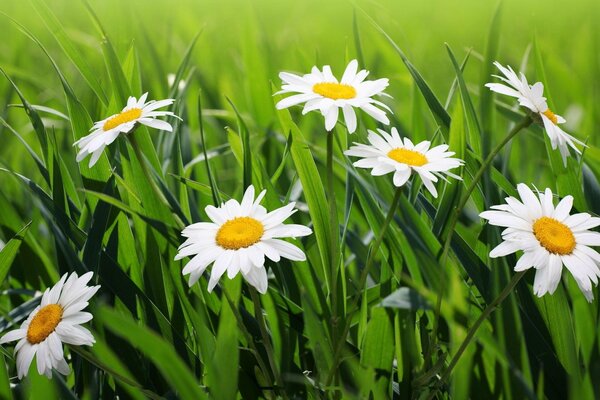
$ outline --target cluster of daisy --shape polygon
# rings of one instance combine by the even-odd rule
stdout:
[[[277,262],[284,258],[293,261],[305,261],[306,255],[299,247],[283,239],[304,237],[313,233],[309,227],[283,223],[297,211],[293,202],[269,212],[261,203],[266,191],[257,194],[253,185],[245,189],[241,202],[231,199],[216,207],[209,205],[204,209],[211,222],[197,222],[183,229],[182,234],[186,239],[179,248],[175,260],[191,257],[182,270],[183,275],[189,275],[189,286],[195,285],[208,267],[212,265],[207,289],[211,293],[225,272],[230,280],[239,274],[260,293],[266,293],[268,286],[266,259]],[[527,185],[517,185],[520,198],[506,197],[506,204],[496,206],[480,215],[490,223],[507,228],[501,233],[504,241],[489,253],[492,258],[522,251],[514,270],[536,269],[534,292],[539,296],[554,292],[560,281],[563,264],[570,271],[587,299],[592,300],[592,284],[598,284],[600,255],[589,246],[600,246],[600,234],[589,230],[600,225],[600,219],[584,213],[570,215],[573,198],[567,195],[555,208],[550,188],[536,195]],[[100,286],[87,286],[93,275],[89,272],[78,278],[77,274],[64,275],[56,285],[46,290],[41,298],[41,303],[18,328],[0,338],[0,344],[18,340],[15,351],[19,379],[26,375],[35,355],[38,372],[50,377],[53,370],[66,375],[69,371],[62,348],[63,343],[74,345],[93,345],[94,337],[82,324],[91,321],[92,314],[82,311]],[[381,124],[390,125],[387,113],[392,109],[374,96],[387,96],[388,79],[366,80],[370,72],[358,69],[358,62],[352,59],[339,82],[328,65],[321,68],[313,67],[310,73],[301,76],[285,72],[279,73],[284,85],[278,94],[294,93],[276,104],[278,110],[303,103],[303,114],[318,110],[324,118],[326,131],[332,131],[338,122],[340,108],[349,134],[355,132],[358,125],[357,110],[361,110]],[[392,127],[389,132],[382,129],[368,132],[368,144],[356,143],[345,151],[346,156],[361,158],[352,165],[369,170],[374,177],[393,173],[392,183],[397,187],[403,187],[415,173],[433,198],[438,196],[435,184],[440,179],[462,179],[449,171],[465,164],[444,144],[433,146],[428,140],[415,144]],[[174,100],[147,101],[146,92],[138,99],[130,97],[121,112],[95,123],[88,135],[74,143],[79,149],[76,159],[78,163],[90,155],[89,167],[94,167],[106,147],[122,135],[130,135],[140,125],[171,132],[172,125],[158,117],[177,117],[173,112],[158,110],[172,104]],[[580,153],[575,144],[583,144],[557,126],[566,120],[550,111],[543,95],[543,85],[539,82],[530,86],[525,77],[496,63],[504,76],[497,77],[507,84],[491,83],[486,85],[493,91],[517,98],[545,128],[554,149],[558,148],[566,165],[569,147]]]
[[[282,90],[276,94],[298,93],[283,99],[277,103],[276,108],[281,109],[305,102],[302,114],[318,109],[325,119],[325,129],[331,132],[338,120],[339,108],[342,110],[348,133],[354,133],[357,127],[357,118],[355,108],[362,110],[377,121],[388,126],[390,122],[385,111],[391,112],[390,108],[382,102],[373,98],[375,96],[388,96],[384,91],[389,83],[388,79],[365,80],[369,73],[366,69],[358,71],[358,60],[351,60],[339,81],[332,73],[330,66],[323,66],[322,71],[313,66],[311,73],[300,76],[285,72],[279,74],[283,83]],[[380,129],[376,132],[369,130],[369,145],[356,143],[344,153],[349,156],[361,157],[361,160],[355,162],[353,166],[371,169],[371,175],[378,176],[394,172],[393,182],[396,187],[401,187],[407,182],[413,172],[418,174],[425,186],[433,196],[437,198],[437,191],[433,183],[447,175],[460,179],[448,170],[461,166],[463,161],[452,157],[455,153],[447,151],[448,145],[441,145],[431,148],[431,143],[427,141],[414,145],[409,138],[401,138],[396,128],[392,128],[390,133]]]
[[[562,275],[563,264],[570,271],[588,301],[593,300],[592,283],[598,284],[600,254],[588,246],[600,246],[600,234],[589,230],[600,225],[600,219],[585,213],[569,215],[573,201],[572,196],[567,196],[554,208],[551,189],[536,195],[525,184],[518,184],[521,201],[511,197],[506,198],[507,204],[492,207],[493,211],[482,212],[480,216],[494,225],[506,227],[502,235],[504,241],[490,253],[491,257],[503,256],[520,251],[524,253],[515,266],[515,271],[521,271],[532,267],[536,269],[534,292],[538,297],[555,291]],[[338,108],[342,109],[348,132],[353,133],[358,125],[353,107],[361,109],[378,121],[386,125],[390,123],[383,110],[391,111],[385,104],[371,97],[386,94],[382,92],[388,86],[388,80],[365,81],[369,71],[363,70],[357,72],[357,61],[353,59],[338,82],[328,65],[321,71],[314,66],[311,73],[301,76],[283,72],[279,75],[284,84],[280,93],[299,93],[279,101],[277,109],[304,103],[303,114],[317,109],[325,117],[325,129],[330,132],[338,120]],[[462,166],[464,161],[451,157],[455,154],[444,144],[432,148],[428,140],[414,145],[410,139],[401,137],[395,127],[389,133],[381,129],[367,132],[369,144],[356,143],[344,153],[361,159],[353,163],[355,167],[371,169],[371,174],[377,176],[392,173],[394,186],[401,187],[408,181],[412,173],[418,174],[425,187],[436,198],[437,192],[434,183],[448,176],[458,179],[450,170]],[[504,76],[496,76],[504,83],[489,83],[485,85],[492,91],[517,98],[520,105],[528,110],[531,118],[540,122],[545,129],[553,149],[558,149],[566,167],[570,148],[581,154],[577,146],[584,144],[558,127],[566,120],[549,109],[541,81],[530,86],[524,74],[517,75],[512,69],[495,62],[496,66]]]

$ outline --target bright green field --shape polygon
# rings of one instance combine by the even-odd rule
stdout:
[[[151,1],[0,0],[0,69],[0,147],[0,335],[19,326],[37,304],[41,293],[67,272],[95,271],[94,282],[103,286],[87,307],[95,318],[85,325],[97,340],[93,347],[64,346],[72,373],[47,380],[32,367],[26,379],[17,380],[12,344],[1,345],[0,399],[293,398],[591,399],[600,397],[599,301],[587,302],[567,269],[555,294],[537,298],[532,291],[534,271],[530,269],[498,309],[485,320],[453,370],[447,369],[469,330],[514,275],[515,255],[491,260],[488,252],[500,242],[500,229],[483,223],[477,214],[516,192],[518,182],[575,197],[575,211],[600,214],[600,37],[600,3],[596,0],[507,0],[500,3],[477,0],[383,1],[171,0]],[[299,106],[277,112],[280,70],[307,74],[312,66],[331,65],[337,77],[354,57],[370,72],[370,79],[388,77],[392,125],[415,142],[447,143],[467,165],[456,172],[464,181],[439,182],[437,200],[411,177],[380,247],[374,246],[395,193],[391,175],[376,177],[355,168],[342,152],[353,142],[365,142],[367,129],[379,127],[366,113],[359,114],[359,128],[351,137],[340,123],[335,129],[333,183],[337,213],[328,212],[326,138],[322,117],[316,111],[302,117]],[[244,280],[223,276],[215,292],[206,291],[210,267],[191,289],[181,272],[186,260],[174,262],[183,225],[208,220],[204,210],[216,197],[241,199],[245,183],[269,190],[264,205],[270,210],[296,200],[301,211],[287,221],[312,227],[313,235],[294,242],[306,252],[307,262],[266,262],[271,274],[268,293],[255,300]],[[529,126],[501,151],[474,190],[453,231],[454,210],[486,155],[525,114],[509,97],[492,95],[483,85],[493,80],[495,59],[527,74],[530,82],[543,81],[551,109],[567,118],[564,129],[589,145],[582,156],[571,157],[566,169],[539,125]],[[139,160],[127,138],[119,138],[92,169],[76,162],[73,141],[87,134],[92,123],[119,112],[130,95],[138,97],[146,91],[151,99],[176,98],[172,111],[183,118],[172,133],[140,128],[134,133],[146,160]],[[374,247],[373,262],[365,287],[359,287],[360,276]],[[452,230],[448,258],[441,253]],[[176,74],[174,86],[168,85],[168,74]],[[436,304],[442,298],[438,327]]]

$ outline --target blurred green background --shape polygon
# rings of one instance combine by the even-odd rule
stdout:
[[[389,91],[397,100],[400,116],[407,110],[410,82],[409,75],[396,57],[384,57],[389,46],[362,17],[360,8],[370,15],[391,35],[438,93],[443,93],[449,89],[452,68],[444,48],[446,41],[459,56],[467,49],[473,49],[475,63],[484,51],[489,27],[497,2],[473,0],[447,1],[442,0],[418,1],[264,1],[223,0],[215,1],[140,1],[103,0],[89,2],[106,28],[117,49],[125,53],[133,42],[137,46],[144,76],[152,89],[162,81],[154,82],[153,78],[175,71],[182,55],[196,33],[203,30],[193,61],[203,77],[201,85],[219,87],[222,95],[250,103],[262,100],[246,93],[250,81],[269,79],[278,84],[277,73],[281,70],[305,71],[317,61],[321,64],[331,64],[336,72],[345,66],[347,55],[353,56],[352,17],[357,12],[368,68],[392,79]],[[598,66],[600,62],[600,34],[597,22],[600,18],[600,2],[593,0],[560,1],[504,0],[503,4],[500,46],[501,61],[517,66],[536,33],[545,59],[550,88],[556,95],[557,110],[562,110],[571,105],[585,106],[590,92],[599,93]],[[0,61],[7,72],[28,81],[41,96],[40,101],[60,95],[59,83],[43,54],[3,16],[0,20],[3,39],[0,45]],[[49,4],[92,64],[103,64],[98,37],[82,1],[54,0]],[[34,6],[28,2],[2,0],[0,11],[22,23],[44,42],[73,83],[79,96],[86,96],[85,86],[75,84],[78,77],[69,62],[61,57],[57,44],[48,33]],[[262,57],[263,74],[247,70],[244,60],[257,50]],[[596,108],[585,110],[584,120],[600,114],[597,101],[589,103]],[[152,64],[147,52],[151,45],[163,64]],[[472,65],[467,68],[467,76],[479,79],[473,72],[481,69]],[[167,85],[165,75],[161,85]]]
[[[353,34],[353,14],[356,14],[367,67],[374,77],[390,77],[389,93],[394,97],[394,112],[399,123],[423,132],[424,137],[433,133],[430,115],[413,113],[415,93],[410,75],[393,49],[365,17],[365,12],[385,29],[407,55],[443,102],[452,84],[453,69],[444,46],[447,42],[460,60],[470,48],[472,53],[464,75],[475,96],[490,77],[482,75],[482,56],[497,2],[472,0],[390,1],[243,1],[239,0],[209,1],[127,1],[108,0],[88,2],[104,26],[121,59],[135,45],[144,90],[150,91],[150,99],[167,96],[167,75],[175,72],[195,34],[202,32],[190,62],[197,68],[188,91],[189,109],[194,109],[197,88],[201,86],[208,96],[206,108],[225,109],[227,96],[245,113],[250,113],[261,130],[277,121],[272,105],[270,82],[279,85],[278,71],[308,72],[312,65],[330,64],[339,75],[349,59],[356,57]],[[551,108],[567,118],[566,129],[581,138],[596,144],[595,130],[600,124],[600,34],[600,2],[593,0],[559,1],[534,1],[504,0],[501,14],[499,60],[518,68],[523,62],[536,36],[544,61],[547,77],[546,88],[552,95]],[[36,103],[65,112],[64,97],[60,83],[47,58],[37,46],[16,28],[7,16],[22,24],[44,43],[94,120],[105,118],[100,107],[89,107],[99,102],[52,37],[31,2],[0,1],[0,26],[3,36],[0,46],[0,65]],[[101,50],[101,39],[82,1],[56,0],[49,4],[98,77],[110,93],[109,80]],[[0,151],[0,160],[14,157],[6,145]],[[8,93],[9,87],[4,79],[0,83],[1,93]],[[11,117],[19,118],[20,110],[3,111]],[[538,78],[529,65],[529,80]],[[196,118],[193,112],[189,118],[193,127]],[[3,134],[3,142],[15,140]]]
[[[357,56],[354,23],[358,26],[365,64],[373,78],[390,77],[388,92],[395,99],[388,102],[394,112],[393,123],[414,140],[431,139],[436,132],[436,123],[401,58],[368,19],[373,18],[403,50],[444,105],[456,76],[444,43],[450,45],[459,62],[471,51],[464,75],[477,111],[483,84],[492,80],[483,61],[498,2],[481,0],[377,1],[241,1],[178,1],[54,0],[45,2],[59,18],[70,41],[83,56],[107,100],[101,101],[46,27],[35,1],[0,0],[0,65],[32,103],[69,115],[62,85],[46,54],[18,28],[19,23],[42,42],[93,121],[102,119],[123,107],[112,90],[119,87],[109,76],[101,33],[86,7],[91,7],[113,44],[130,85],[150,93],[151,100],[170,96],[168,76],[176,72],[196,34],[201,33],[191,56],[185,90],[178,91],[175,111],[186,121],[180,127],[185,175],[206,184],[205,164],[194,160],[201,153],[197,107],[198,92],[201,88],[208,150],[222,156],[212,158],[221,190],[231,195],[240,194],[240,169],[230,148],[241,140],[224,126],[237,127],[237,119],[226,99],[232,100],[249,126],[254,148],[269,174],[281,163],[286,132],[281,131],[272,96],[279,86],[278,71],[308,72],[313,65],[330,64],[338,77],[349,60]],[[519,69],[522,65],[530,81],[542,80],[540,68],[535,68],[534,45],[536,41],[546,77],[544,81],[552,110],[567,118],[566,131],[598,147],[597,129],[600,125],[600,6],[599,0],[545,1],[502,0],[499,26],[492,35],[499,38],[498,60]],[[503,344],[497,348],[485,346],[492,356],[489,369],[473,372],[469,360],[460,370],[457,381],[466,380],[461,389],[469,389],[468,377],[500,372],[489,388],[504,386],[505,398],[522,398],[517,381],[556,399],[568,392],[575,393],[581,381],[570,379],[558,362],[574,371],[586,365],[584,393],[592,393],[600,369],[597,331],[598,299],[591,307],[571,286],[569,299],[564,295],[537,300],[540,310],[554,310],[559,318],[542,325],[528,316],[539,314],[518,307],[531,304],[531,273],[518,300],[496,315],[487,336]],[[58,275],[55,264],[65,265],[50,229],[53,221],[46,221],[27,186],[4,171],[0,175],[0,239],[7,241],[30,220],[35,220],[26,240],[36,258],[17,258],[5,287],[15,283],[35,290],[51,285]],[[489,263],[488,249],[497,238],[498,229],[483,234],[472,203],[460,234],[473,249],[474,269],[481,268],[490,290],[485,293],[474,291],[469,275],[450,267],[447,321],[448,343],[463,335],[469,319],[454,309],[477,314],[481,299],[489,300],[510,272],[512,259]],[[553,172],[544,147],[544,135],[538,126],[520,134],[511,149],[506,149],[502,174],[508,179],[491,188],[490,202],[511,190],[520,181],[557,189],[561,196],[568,194],[557,180],[573,178],[561,169]],[[96,204],[96,199],[78,189],[93,187],[76,165],[72,129],[66,118],[42,111],[47,132],[56,135],[56,146],[73,180],[66,179],[86,210],[78,224],[86,229],[89,224],[88,204]],[[434,293],[441,278],[435,256],[418,243],[419,234],[438,245],[437,239],[430,234],[432,222],[420,203],[416,205],[410,221],[422,230],[407,228],[416,257],[394,260],[398,269],[405,263],[428,274],[420,289]],[[24,175],[48,189],[22,143],[5,127],[0,125],[0,167]],[[29,121],[8,81],[0,76],[0,114],[40,155],[41,147]],[[587,211],[599,212],[600,151],[594,147],[583,156],[592,172],[583,180],[574,160],[568,165],[577,178],[570,183],[579,189],[586,183]],[[322,118],[317,112],[300,119],[298,107],[289,111],[309,141],[317,166],[323,167],[324,132]],[[169,145],[174,135],[151,133],[171,192],[180,191],[181,183],[168,173],[180,173]],[[353,207],[352,233],[357,243],[372,229],[365,214],[381,209],[357,202]],[[488,141],[495,144],[511,122],[501,110],[490,114]],[[145,269],[130,249],[120,249],[119,259],[136,281]],[[276,189],[282,196],[298,182],[294,164],[289,160]],[[390,199],[392,189],[388,179],[375,179],[363,173],[373,185],[357,188]],[[211,198],[204,190],[199,195],[190,188],[194,220]],[[202,298],[195,287],[194,306],[208,305],[216,322],[219,310],[216,296]],[[144,242],[146,226],[142,228],[139,260],[154,259],[154,241]],[[341,205],[346,189],[346,169],[339,163],[337,189]],[[174,246],[161,255],[166,267],[180,278],[178,264],[172,262]],[[415,354],[409,368],[421,367],[421,350],[411,344],[402,347]],[[315,243],[307,242],[311,268],[318,269]],[[375,125],[365,117],[354,140],[364,139],[365,128]],[[561,320],[574,306],[575,328]],[[457,92],[447,111],[454,117],[459,104]],[[497,96],[497,104],[515,107],[513,100]],[[509,353],[516,365],[495,364]],[[424,318],[411,322],[417,337],[419,333]],[[114,145],[106,151],[112,161],[120,146]],[[403,380],[410,383],[412,370],[405,366]],[[476,193],[473,203],[482,209],[484,199]],[[3,303],[5,313],[22,301]],[[363,243],[347,252],[368,252]],[[527,334],[513,334],[523,321]],[[544,329],[567,330],[563,336]],[[105,245],[109,238],[99,238],[98,246]],[[154,385],[153,379],[146,379],[143,386]],[[299,335],[315,337],[299,328]],[[303,361],[297,368],[313,368]],[[296,215],[309,223],[306,213]],[[348,256],[349,264],[361,262]],[[557,351],[546,344],[553,342]]]

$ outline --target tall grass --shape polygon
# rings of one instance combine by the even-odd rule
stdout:
[[[527,273],[479,329],[454,366],[451,362],[474,323],[514,277],[515,258],[489,259],[489,250],[499,243],[499,229],[484,225],[476,214],[515,192],[520,181],[563,195],[573,194],[578,212],[600,213],[600,152],[595,132],[600,123],[600,35],[597,24],[600,8],[595,0],[570,2],[506,1],[498,5],[471,0],[457,2],[376,2],[176,1],[35,1],[0,3],[0,23],[5,39],[0,45],[0,144],[0,280],[2,284],[0,333],[15,327],[38,305],[40,292],[55,283],[63,273],[93,271],[102,289],[89,305],[94,316],[90,326],[97,343],[91,348],[66,347],[74,373],[49,380],[32,371],[23,382],[16,379],[11,347],[1,348],[0,398],[351,398],[593,398],[599,396],[598,302],[588,304],[568,273],[555,293],[538,299],[532,292],[533,273]],[[421,190],[418,179],[397,192],[389,179],[355,169],[343,152],[353,142],[365,142],[366,130],[379,126],[365,115],[352,137],[340,126],[328,137],[319,115],[302,116],[299,109],[276,111],[279,70],[306,71],[313,65],[331,64],[337,73],[353,57],[375,77],[389,77],[393,126],[415,141],[446,143],[466,162],[460,173],[464,180],[440,184],[437,200]],[[223,278],[214,293],[207,293],[207,278],[189,288],[175,258],[183,226],[208,219],[203,207],[240,196],[249,183],[269,191],[263,205],[270,210],[295,200],[301,211],[291,219],[312,228],[314,233],[300,242],[308,261],[270,263],[269,293],[259,297],[240,279]],[[544,83],[552,109],[566,115],[568,131],[589,144],[581,158],[570,158],[566,169],[537,124],[523,124],[524,112],[485,89],[496,59],[520,68]],[[121,110],[128,97],[148,91],[153,99],[175,97],[175,133],[135,130],[134,141],[120,138],[92,169],[75,161],[74,141],[87,134],[93,122]],[[523,129],[490,160],[490,166],[474,179],[487,157],[516,126]]]

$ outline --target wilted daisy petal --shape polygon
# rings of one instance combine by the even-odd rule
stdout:
[[[378,176],[393,173],[393,182],[396,187],[400,187],[404,185],[413,173],[418,174],[426,187],[434,197],[437,197],[437,191],[434,184],[439,178],[446,179],[444,174],[459,179],[459,177],[449,172],[449,170],[463,165],[463,160],[451,157],[456,153],[447,151],[448,145],[442,145],[430,148],[430,142],[425,141],[415,145],[407,138],[402,139],[396,128],[392,128],[390,134],[380,129],[378,134],[370,130],[368,138],[370,145],[356,143],[344,153],[349,156],[360,157],[353,165],[357,167],[371,169],[371,175]]]
[[[588,301],[592,300],[592,283],[597,284],[600,273],[598,266],[600,254],[589,246],[600,246],[600,233],[590,231],[586,229],[598,226],[600,222],[586,213],[570,215],[573,200],[572,196],[565,196],[555,208],[550,188],[537,195],[525,184],[518,184],[517,188],[521,200],[512,197],[506,198],[508,207],[494,207],[495,211],[486,211],[480,214],[482,218],[487,219],[490,224],[507,228],[502,233],[503,242],[490,252],[490,257],[500,257],[520,251],[524,252],[515,265],[515,271],[523,271],[532,267],[536,269],[534,285],[534,293],[540,297],[547,293],[553,294],[560,281],[563,265],[569,270]]]
[[[341,111],[348,130],[351,134],[356,130],[357,124],[356,108],[361,109],[378,121],[387,125],[389,121],[384,110],[391,111],[386,105],[372,98],[376,95],[386,95],[383,92],[388,85],[388,79],[380,79],[373,81],[364,81],[369,72],[365,70],[358,71],[358,64],[357,60],[352,60],[348,65],[340,81],[333,75],[329,66],[324,66],[321,72],[317,67],[313,67],[311,73],[300,76],[282,71],[279,75],[283,83],[282,90],[276,94],[298,93],[281,100],[276,105],[277,109],[282,109],[304,103],[303,114],[315,110],[319,110],[325,119],[325,129],[330,132],[336,124]]]
[[[268,213],[259,204],[267,191],[261,192],[255,200],[255,189],[250,185],[245,192],[241,203],[233,199],[223,204],[219,207],[207,206],[205,210],[212,222],[205,222],[193,224],[185,228],[181,234],[188,239],[179,248],[176,260],[193,255],[182,271],[184,275],[189,275],[189,286],[194,285],[208,266],[212,264],[208,290],[212,291],[225,272],[230,279],[241,272],[243,277],[261,293],[265,294],[268,284],[266,270],[264,266],[265,257],[277,262],[283,257],[292,260],[305,260],[305,255],[297,246],[279,239],[307,236],[312,233],[310,228],[296,224],[282,224],[296,211],[294,202]]]
[[[157,117],[168,116],[176,117],[172,112],[166,111],[154,111],[160,108],[171,105],[174,101],[173,99],[167,99],[158,101],[152,100],[146,102],[148,93],[144,93],[138,100],[134,97],[129,97],[127,104],[120,113],[111,116],[103,120],[96,122],[90,130],[90,134],[78,140],[73,144],[78,146],[79,150],[76,159],[78,163],[90,155],[92,155],[89,164],[90,168],[98,161],[105,147],[115,141],[120,134],[125,134],[129,132],[138,124],[161,130],[172,131],[173,129],[170,123],[156,119]]]
[[[53,369],[66,376],[70,371],[64,357],[62,343],[91,346],[95,341],[91,333],[79,325],[92,319],[92,314],[81,311],[88,305],[87,301],[96,293],[100,286],[86,286],[92,276],[92,272],[88,272],[80,277],[75,273],[65,274],[55,286],[46,290],[42,296],[41,303],[22,324],[20,328],[5,334],[0,340],[0,344],[18,340],[15,350],[18,377],[21,379],[26,376],[35,355],[39,374],[51,377]]]
[[[505,67],[496,61],[494,65],[501,71],[504,76],[495,76],[505,83],[487,83],[485,86],[491,90],[498,93],[516,98],[521,106],[525,107],[531,111],[538,119],[545,129],[554,150],[558,148],[565,166],[567,162],[566,160],[569,155],[569,147],[581,155],[581,151],[574,144],[585,146],[584,143],[565,132],[558,125],[566,122],[564,118],[550,110],[547,104],[546,99],[543,95],[543,84],[539,82],[529,86],[527,79],[522,72],[519,77],[510,66]]]

